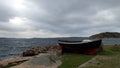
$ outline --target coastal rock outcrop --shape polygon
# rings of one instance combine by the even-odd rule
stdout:
[[[5,66],[10,65],[16,65],[24,62],[32,59],[32,57],[13,57],[15,58],[10,58],[0,61],[0,68],[3,68],[1,67],[5,68]]]
[[[24,58],[26,56],[33,56],[37,55],[41,53],[48,53],[53,54],[60,55],[61,51],[60,51],[58,46],[39,46],[35,47],[30,48],[32,49],[27,50],[24,52],[23,53]]]
[[[48,54],[40,54],[36,56],[35,55],[34,59],[32,59],[21,64],[16,66],[10,68],[58,68],[59,65],[61,65],[61,61],[59,59],[56,55]]]
[[[103,38],[120,38],[120,33],[116,32],[104,32],[102,33],[96,34],[89,37],[91,39],[95,39],[98,38],[96,39]]]

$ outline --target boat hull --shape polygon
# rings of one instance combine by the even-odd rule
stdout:
[[[101,48],[101,44],[102,40],[94,40],[96,41],[86,42],[81,43],[83,42],[61,42],[59,41],[58,43],[62,51],[62,53],[69,53],[67,52],[71,53],[75,53],[88,54],[96,54],[99,49]]]

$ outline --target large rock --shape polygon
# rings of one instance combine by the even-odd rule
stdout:
[[[24,58],[26,56],[33,56],[37,55],[41,53],[52,53],[56,54],[60,53],[59,48],[58,50],[58,46],[39,46],[35,47],[30,48],[32,49],[27,50],[24,52],[23,53]]]
[[[13,57],[15,58],[10,58],[0,61],[0,68],[6,66],[10,64],[11,65],[17,65],[18,64],[29,60],[33,58],[31,57]]]
[[[40,54],[36,56],[35,57],[35,58],[31,60],[25,62],[17,66],[11,67],[12,68],[57,68],[60,64],[61,66],[61,61],[59,59],[56,55],[46,54]]]

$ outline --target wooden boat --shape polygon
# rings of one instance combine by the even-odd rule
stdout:
[[[102,40],[98,40],[86,41],[68,41],[58,40],[58,43],[62,51],[62,53],[69,53],[67,52],[72,53],[77,53],[88,54],[92,54],[90,55],[95,54],[100,50],[102,50],[102,45],[101,44]]]

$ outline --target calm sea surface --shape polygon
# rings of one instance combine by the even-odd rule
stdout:
[[[0,38],[0,60],[1,60],[12,57],[18,56],[22,56],[22,52],[34,46],[43,46],[52,45],[56,45],[58,40],[61,40],[59,39],[64,40],[72,40],[76,41],[86,39],[84,38],[79,37],[81,38],[76,38],[72,37],[74,38],[40,38],[26,39],[21,39],[9,38],[11,39],[5,38]],[[110,38],[108,39],[103,39],[102,43],[103,42],[105,44],[120,44],[120,38]]]

